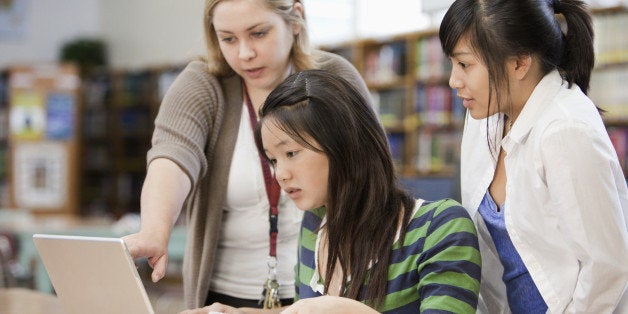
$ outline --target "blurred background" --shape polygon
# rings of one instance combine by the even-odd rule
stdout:
[[[139,229],[139,196],[145,172],[145,156],[161,99],[172,81],[190,59],[203,54],[203,0],[4,0],[0,4],[0,287],[22,288],[47,294],[55,293],[30,239],[35,232],[119,237]],[[311,39],[316,47],[340,54],[354,64],[367,83],[389,137],[390,146],[401,181],[414,195],[428,200],[449,197],[459,200],[458,181],[458,155],[464,112],[447,83],[450,65],[440,50],[437,29],[443,14],[452,1],[420,0],[304,0]],[[607,111],[604,120],[621,162],[625,166],[628,141],[628,95],[622,83],[628,81],[628,0],[590,0],[589,4],[594,18],[596,54],[596,66],[591,85],[590,96],[596,104]],[[158,313],[172,313],[182,308],[180,269],[185,241],[185,224],[180,220],[172,236],[168,274],[158,285],[144,281]],[[140,273],[146,278],[148,267],[140,264]]]

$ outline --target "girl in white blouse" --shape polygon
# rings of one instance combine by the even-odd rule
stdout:
[[[478,227],[483,264],[480,309],[492,313],[564,313],[611,313],[616,310],[628,283],[628,194],[623,171],[597,108],[586,95],[594,62],[593,33],[590,16],[580,0],[521,0],[501,1],[458,0],[448,9],[440,28],[440,37],[443,48],[453,64],[449,83],[457,92],[467,110],[461,153],[461,180],[462,204],[470,213]],[[566,32],[560,29],[559,14],[564,18]]]

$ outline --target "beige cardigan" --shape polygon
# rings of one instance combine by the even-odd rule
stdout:
[[[167,158],[175,162],[189,177],[192,183],[192,190],[184,206],[188,229],[183,268],[183,281],[185,300],[188,308],[196,308],[204,306],[209,289],[220,232],[228,178],[243,105],[241,79],[236,75],[218,79],[207,72],[205,62],[193,61],[182,71],[164,97],[156,119],[151,148],[146,156],[149,164],[154,158]],[[354,67],[346,60],[336,55],[320,51],[315,51],[321,69],[330,71],[346,79],[356,86],[370,102],[370,95],[364,82]]]

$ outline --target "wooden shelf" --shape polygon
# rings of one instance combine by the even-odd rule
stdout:
[[[451,110],[456,106],[454,97],[448,85],[450,62],[442,53],[436,29],[402,34],[385,38],[369,38],[322,48],[325,50],[338,53],[351,61],[364,78],[371,93],[383,124],[388,134],[392,153],[397,165],[398,174],[408,177],[422,177],[426,176],[449,177],[453,176],[459,157],[459,144],[451,142],[450,138],[459,138],[462,128],[462,110]]]
[[[146,173],[146,154],[149,148],[155,121],[163,92],[159,84],[161,75],[175,75],[182,69],[178,66],[150,69],[127,71],[119,69],[97,73],[94,77],[84,78],[84,91],[95,93],[84,95],[84,98],[90,98],[95,105],[83,111],[83,119],[108,122],[103,130],[86,127],[82,129],[98,135],[88,135],[83,138],[83,164],[82,178],[84,182],[81,197],[81,214],[87,216],[101,211],[104,206],[115,219],[127,213],[139,211],[141,187]]]

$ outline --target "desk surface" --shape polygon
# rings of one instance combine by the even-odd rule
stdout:
[[[63,314],[60,302],[54,295],[21,288],[11,288],[9,289],[0,289],[0,313],[7,314],[21,314],[25,313],[34,314]]]
[[[0,225],[0,230],[10,232],[15,235],[19,245],[18,262],[21,266],[30,269],[34,266],[33,273],[34,271],[35,288],[42,292],[48,293],[52,292],[52,288],[50,280],[37,251],[32,238],[33,234],[39,233],[71,235],[105,237],[121,237],[134,231],[123,228],[117,228],[109,222],[105,221],[97,222],[91,221],[67,220],[42,223],[17,224],[12,226]],[[178,226],[173,229],[168,249],[169,253],[169,260],[175,261],[182,259],[185,250],[186,230],[184,226]]]

